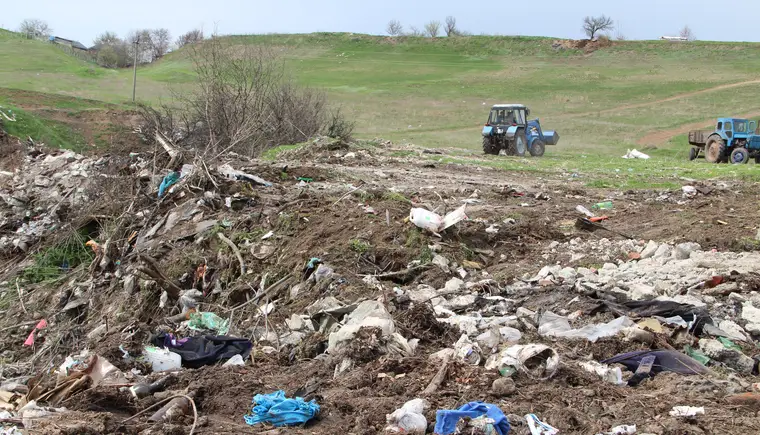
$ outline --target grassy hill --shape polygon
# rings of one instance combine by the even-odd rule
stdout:
[[[475,36],[464,38],[391,38],[365,35],[323,33],[303,35],[230,36],[236,44],[268,44],[283,55],[299,83],[326,89],[332,98],[356,118],[359,136],[411,141],[420,145],[454,147],[476,150],[480,147],[480,129],[490,105],[499,102],[521,102],[530,106],[534,115],[540,117],[545,128],[557,129],[561,135],[560,146],[550,148],[546,159],[528,165],[560,165],[582,153],[618,158],[628,148],[657,145],[653,155],[664,162],[680,162],[686,154],[685,131],[695,126],[708,125],[716,116],[760,115],[760,101],[755,97],[760,89],[760,44],[741,43],[642,41],[618,42],[590,53],[579,49],[554,49],[552,38]],[[131,70],[107,70],[69,56],[50,44],[22,39],[8,32],[0,34],[0,83],[6,87],[80,97],[120,104],[131,96]],[[193,79],[191,63],[182,50],[138,71],[138,98],[151,103],[169,96],[169,86],[190,86]]]

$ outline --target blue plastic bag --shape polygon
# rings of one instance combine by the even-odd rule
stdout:
[[[507,435],[510,430],[509,421],[500,408],[495,405],[489,404],[482,402],[471,402],[464,405],[457,410],[437,410],[436,417],[435,434],[446,435],[455,433],[457,423],[461,418],[466,417],[473,419],[485,415],[489,418],[494,420],[494,428],[499,435]]]
[[[285,398],[285,391],[279,390],[277,392],[262,395],[258,394],[254,396],[253,401],[254,405],[250,414],[244,416],[245,422],[250,425],[254,425],[260,423],[269,423],[277,427],[299,425],[304,424],[316,416],[320,409],[319,405],[313,400],[309,402],[305,402],[300,396],[293,399]]]
[[[178,181],[180,177],[180,173],[176,171],[172,171],[172,172],[166,175],[159,186],[158,197],[162,197],[166,190]]]

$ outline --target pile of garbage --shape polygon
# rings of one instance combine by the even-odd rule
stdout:
[[[3,341],[0,370],[0,425],[5,434],[53,423],[76,434],[72,421],[92,419],[93,413],[113,413],[89,404],[113,401],[133,417],[105,420],[99,432],[137,431],[141,420],[163,432],[182,433],[210,425],[209,415],[222,408],[238,425],[288,427],[313,433],[335,433],[322,418],[346,418],[355,433],[530,434],[583,433],[625,434],[657,432],[659,423],[698,427],[708,417],[730,418],[760,403],[756,342],[760,337],[760,253],[705,250],[695,243],[579,238],[536,242],[535,258],[558,258],[558,264],[531,264],[529,273],[503,277],[504,268],[514,269],[503,246],[526,247],[516,219],[499,211],[487,215],[486,195],[459,189],[423,200],[372,192],[378,185],[315,180],[288,163],[264,163],[229,154],[210,162],[161,138],[157,152],[98,158],[29,148],[22,167],[1,179],[0,252],[9,262],[0,280]],[[658,381],[699,392],[665,400],[653,418],[621,412],[598,413],[596,402],[635,406],[641,393],[665,395]],[[59,250],[60,233],[78,233],[89,260],[78,265],[44,252]],[[361,151],[321,139],[315,146],[336,158],[363,159]],[[52,279],[20,274],[43,259],[56,269]],[[588,417],[573,416],[559,396],[583,397],[573,406]],[[730,404],[735,408],[715,410],[710,401]],[[390,242],[374,251],[367,240]],[[348,400],[364,400],[370,413]],[[538,201],[550,201],[547,193],[531,195]]]

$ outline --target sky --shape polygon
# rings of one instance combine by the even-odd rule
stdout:
[[[89,46],[97,35],[107,30],[123,36],[134,29],[166,27],[175,37],[193,28],[202,27],[207,35],[215,30],[220,34],[304,33],[320,31],[384,34],[387,23],[394,18],[406,27],[415,26],[420,29],[430,20],[442,21],[450,15],[455,17],[460,28],[475,34],[524,35],[579,39],[584,37],[581,27],[584,16],[605,14],[615,20],[618,28],[610,36],[624,35],[627,39],[657,39],[661,36],[676,36],[681,28],[688,24],[699,40],[732,41],[760,41],[760,32],[755,30],[755,17],[760,16],[760,1],[754,0],[581,0],[534,0],[522,2],[478,2],[455,0],[216,0],[131,0],[127,2],[112,2],[100,0],[49,0],[15,1],[7,0],[0,11],[0,27],[15,31],[24,18],[44,19],[51,26],[56,36],[77,40]],[[714,20],[716,15],[731,21],[731,25],[719,24]]]

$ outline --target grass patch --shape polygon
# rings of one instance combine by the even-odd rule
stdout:
[[[35,142],[44,143],[47,147],[66,149],[78,152],[83,152],[86,148],[86,143],[84,137],[65,123],[36,116],[12,106],[3,105],[3,110],[7,113],[10,111],[15,114],[16,122],[5,121],[3,124],[6,131],[10,134],[24,140],[30,136]]]
[[[410,203],[411,201],[402,194],[397,192],[391,191],[387,191],[383,193],[383,199],[389,201],[393,201],[406,203]]]
[[[277,147],[271,148],[263,152],[260,157],[263,160],[272,161],[276,160],[279,154],[285,151],[298,149],[304,146],[306,144],[296,144],[292,145],[282,145]]]
[[[357,239],[353,239],[349,241],[349,248],[353,251],[361,255],[369,251],[371,245],[368,241]]]
[[[59,277],[66,272],[81,265],[91,263],[95,255],[90,248],[84,245],[88,239],[87,234],[81,233],[73,233],[58,244],[38,253],[33,256],[34,261],[33,265],[23,270],[22,274],[22,278],[30,282],[35,283],[53,280]]]

